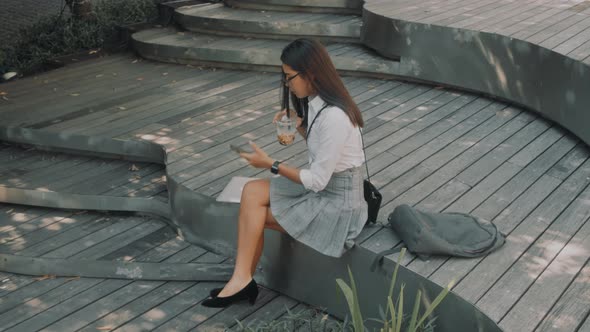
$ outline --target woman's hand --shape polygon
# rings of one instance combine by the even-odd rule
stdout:
[[[274,117],[272,122],[273,124],[281,120],[285,115],[286,117],[286,110],[282,110],[282,111],[277,112]]]
[[[274,117],[272,122],[275,123],[285,117],[287,113],[286,110],[282,110],[282,111],[277,112]],[[296,119],[296,127],[300,127],[303,119],[301,118],[297,115],[295,110],[290,110],[290,112],[291,116],[296,115],[294,116]]]
[[[249,164],[256,168],[271,168],[274,161],[261,149],[253,142],[249,142],[254,151],[255,152],[249,153],[240,153],[240,156],[248,161]]]

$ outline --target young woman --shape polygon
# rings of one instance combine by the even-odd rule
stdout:
[[[258,288],[253,276],[263,248],[263,232],[265,228],[287,233],[300,242],[326,255],[338,257],[347,249],[353,246],[355,237],[361,232],[367,218],[367,208],[362,189],[364,156],[360,128],[364,126],[361,113],[343,84],[326,50],[319,42],[305,39],[298,39],[286,46],[281,54],[284,95],[283,106],[289,106],[289,95],[297,114],[298,130],[307,141],[309,157],[309,169],[297,169],[273,159],[251,142],[254,152],[241,154],[253,167],[270,169],[277,177],[252,181],[245,186],[242,194],[239,215],[237,253],[235,268],[232,277],[225,287],[212,290],[211,297],[203,302],[204,306],[225,307],[237,301],[248,300],[253,304],[258,294]],[[287,113],[283,110],[275,115],[275,122]]]

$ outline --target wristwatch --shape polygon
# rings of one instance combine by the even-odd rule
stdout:
[[[279,172],[279,165],[281,162],[277,160],[278,161],[274,161],[274,163],[273,163],[271,168],[270,169],[271,173],[276,174],[280,173]]]

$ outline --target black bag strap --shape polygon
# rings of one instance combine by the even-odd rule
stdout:
[[[386,256],[400,252],[404,247],[403,246],[403,242],[402,242],[390,249],[381,252],[377,254],[377,255],[373,261],[370,268],[371,272],[374,272],[377,268],[383,261],[385,256]]]
[[[307,141],[314,123],[320,114],[328,105],[329,104],[325,104],[318,112],[314,118],[306,133],[306,141]]]
[[[365,148],[363,134],[361,129],[359,126],[359,131],[361,135],[361,140],[363,148],[363,152],[365,161],[366,170],[367,174],[367,178],[370,183],[370,176],[368,167],[368,163],[367,161]]]

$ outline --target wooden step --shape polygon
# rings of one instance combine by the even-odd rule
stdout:
[[[295,12],[326,13],[339,14],[352,14],[361,15],[364,1],[356,0],[224,0],[224,3],[231,7],[238,8],[260,10]]]
[[[289,41],[268,39],[254,39],[182,32],[169,28],[157,28],[138,32],[132,35],[133,48],[142,56],[149,59],[166,62],[240,69],[270,71],[277,72],[281,69],[280,54],[283,48],[287,45]],[[380,77],[391,77],[399,73],[399,62],[385,59],[361,45],[353,44],[327,43],[327,48],[337,69],[343,74],[361,74],[365,76]]]
[[[326,42],[336,42],[359,43],[362,23],[361,17],[354,15],[331,14],[321,13],[290,13],[278,11],[264,11],[228,7],[221,3],[201,4],[190,6],[184,6],[176,9],[174,19],[185,29],[196,32],[230,36],[251,37],[273,39],[292,39],[300,37],[313,37]]]

